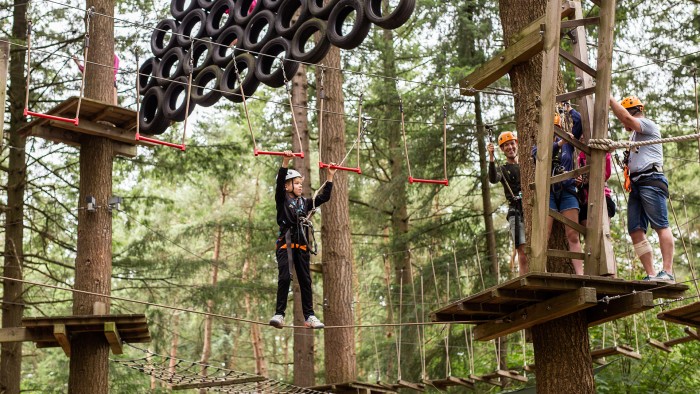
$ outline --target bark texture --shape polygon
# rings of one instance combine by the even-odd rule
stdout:
[[[329,326],[353,325],[353,258],[351,246],[348,198],[348,174],[339,171],[334,178],[333,194],[330,201],[321,206],[322,216],[322,228],[321,237],[323,245],[323,299],[325,324]],[[329,67],[325,76],[325,108],[328,112],[324,113],[323,145],[320,149],[325,160],[339,163],[346,154],[346,146],[342,84],[342,76],[336,69],[341,68],[339,48],[332,48],[322,62]],[[356,380],[357,375],[356,364],[356,357],[353,328],[327,330],[324,334],[326,383],[337,383]],[[320,178],[325,180],[325,169]]]
[[[111,140],[85,136],[81,143],[80,156],[80,183],[79,202],[75,288],[92,292],[109,295],[111,290],[112,254],[112,215],[106,208],[112,192],[113,145]],[[109,346],[103,334],[97,333],[72,335],[71,340],[72,353],[70,360],[69,383],[69,393],[78,394],[106,394],[109,390]],[[114,47],[114,26],[112,18],[94,15],[90,24],[90,45],[87,62],[113,65]],[[113,70],[108,67],[91,67],[87,66],[85,70],[86,74],[85,97],[109,103],[113,103]],[[96,302],[103,303],[105,313],[109,313],[110,300],[105,297],[78,293],[74,293],[73,315],[91,315]],[[114,0],[86,0],[86,9],[93,7],[96,13],[110,16],[114,16]],[[89,195],[94,197],[98,208],[93,212],[87,212],[85,200]]]
[[[560,393],[564,392],[595,393],[595,384],[592,372],[587,327],[584,314],[580,312],[533,327],[532,331],[538,380],[537,378],[538,393]],[[534,165],[529,153],[537,135],[539,111],[536,104],[540,89],[543,57],[539,54],[526,62],[514,67],[509,74],[514,95],[516,120],[519,139],[519,158],[521,169],[521,181],[524,200],[524,211],[528,243],[531,238],[532,205],[528,203],[534,200],[528,184],[534,181]],[[544,15],[547,2],[543,0],[504,0],[499,3],[501,20],[506,44],[512,35],[540,16]],[[566,250],[567,246],[563,228],[555,223],[549,241],[551,248]],[[572,273],[571,262],[549,258],[547,266],[547,271]],[[553,103],[543,103],[543,105],[553,105]]]

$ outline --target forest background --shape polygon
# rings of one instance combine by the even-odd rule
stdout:
[[[459,96],[458,81],[504,47],[497,2],[419,0],[411,21],[393,33],[374,28],[361,47],[340,53],[347,150],[356,138],[358,105],[362,96],[367,131],[358,144],[363,175],[338,173],[348,181],[348,192],[332,198],[349,200],[352,275],[342,280],[352,284],[353,300],[346,306],[358,326],[354,331],[357,378],[366,381],[420,380],[423,371],[432,378],[488,373],[501,362],[514,369],[535,361],[531,347],[517,334],[508,339],[499,355],[493,343],[471,342],[469,330],[461,326],[360,327],[364,325],[424,321],[435,308],[516,275],[510,265],[512,244],[507,231],[505,200],[500,186],[491,188],[485,180],[485,145],[490,138],[485,125],[494,125],[493,134],[514,129],[513,100],[506,77],[476,97]],[[264,322],[273,314],[277,273],[273,247],[277,231],[272,193],[279,158],[254,157],[243,106],[222,99],[212,108],[198,108],[188,123],[187,151],[140,148],[138,157],[115,159],[113,194],[124,198],[120,210],[114,213],[112,295]],[[664,137],[697,132],[696,69],[700,61],[700,17],[698,1],[629,1],[618,2],[612,93],[617,97],[635,94],[645,102],[647,115],[661,125]],[[111,313],[146,313],[153,342],[126,350],[125,359],[145,357],[144,350],[294,382],[293,333],[222,318],[114,300]],[[22,228],[22,272],[25,280],[66,288],[72,287],[76,249],[78,154],[75,148],[31,138],[26,141]],[[644,344],[647,338],[665,339],[682,336],[682,327],[663,324],[654,317],[663,308],[679,306],[693,299],[678,301],[589,330],[594,348],[625,342],[642,352],[642,361],[620,359],[595,376],[599,392],[696,392],[700,387],[699,342],[686,343],[667,355]],[[84,4],[80,2],[33,0],[28,15],[34,24],[30,107],[45,111],[78,91],[81,76],[69,57],[82,53]],[[673,230],[677,240],[675,261],[678,280],[690,280],[689,265],[697,262],[700,196],[695,186],[700,155],[696,142],[665,144],[665,167],[674,206]],[[122,61],[117,79],[120,105],[135,109],[135,49],[147,54],[153,25],[168,16],[169,1],[117,1],[115,26],[116,49]],[[295,137],[285,89],[262,88],[248,101],[250,122],[262,149],[287,150]],[[22,346],[22,392],[65,392],[69,362],[60,349],[38,349],[28,342]],[[23,106],[24,90],[11,77],[1,158],[4,255],[16,258],[16,247],[8,252],[9,233],[18,227],[9,195],[16,188],[12,176],[13,132],[21,125],[11,118],[12,109]],[[610,180],[620,212],[611,221],[616,257],[622,278],[640,278],[641,270],[633,255],[625,228],[625,196],[620,186],[621,172],[617,166]],[[36,285],[24,285],[21,307],[25,317],[71,314],[71,292]],[[0,35],[13,42],[11,68],[24,60],[26,22],[12,13],[27,1],[0,2]],[[408,185],[406,159],[401,139],[399,95],[403,102],[409,157],[414,178],[442,178],[442,105],[447,107],[447,168],[450,186]],[[111,392],[164,391],[168,387],[139,372],[112,363]],[[311,163],[318,162],[318,70],[309,66],[305,71]],[[324,347],[323,331],[306,331],[303,335],[313,338],[313,364],[303,372],[318,384],[325,383],[324,357],[342,350]],[[327,316],[321,274],[314,274],[314,306],[322,319]],[[174,125],[162,138],[176,141],[182,136],[182,124]],[[612,139],[628,138],[619,123],[610,121]],[[334,264],[321,244],[313,263]],[[573,70],[562,67],[564,86],[575,89]],[[318,171],[312,166],[309,193],[320,185]],[[327,219],[318,214],[315,218],[319,241]],[[595,17],[598,7],[584,1],[584,14]],[[345,164],[356,166],[354,150]],[[588,43],[595,43],[595,29],[590,29]],[[497,390],[480,384],[479,392]]]

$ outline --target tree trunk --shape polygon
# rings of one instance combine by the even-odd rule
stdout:
[[[26,171],[25,152],[26,140],[19,135],[17,130],[24,122],[23,109],[26,81],[24,76],[26,51],[20,47],[10,47],[10,53],[3,54],[11,56],[9,74],[10,83],[9,96],[10,117],[9,132],[9,169],[7,177],[7,205],[5,227],[4,260],[3,275],[9,278],[22,279],[23,255],[23,245],[24,195],[26,183]],[[17,342],[2,343],[0,354],[0,393],[16,394],[20,392],[22,353],[22,342]],[[3,280],[2,328],[20,327],[24,309],[22,292],[23,288],[22,283],[9,280]],[[12,31],[13,38],[19,43],[26,42],[26,5],[20,0],[15,0]]]
[[[306,153],[303,159],[295,158],[294,167],[304,178],[303,185],[304,197],[311,197],[310,145],[309,140],[308,113],[308,85],[305,65],[301,65],[292,79],[292,102],[296,123],[296,129],[300,135],[298,139],[296,135],[292,136],[294,151],[302,151]],[[301,294],[299,284],[295,279],[292,286],[293,292],[293,313],[294,331],[293,351],[294,355],[293,371],[294,379],[293,384],[300,387],[309,387],[315,385],[314,350],[314,335],[308,335],[308,330],[301,328],[305,322],[301,304]],[[298,143],[301,138],[301,145]]]
[[[338,172],[334,178],[333,194],[330,201],[321,206],[323,221],[322,225],[323,261],[333,263],[323,264],[323,299],[325,323],[330,326],[353,325],[352,293],[353,261],[351,244],[348,199],[348,180],[346,172]],[[342,81],[342,74],[334,69],[340,69],[340,50],[333,47],[322,62],[331,70],[325,74],[325,104],[323,145],[320,149],[323,159],[331,162],[340,162],[346,153],[346,146]],[[353,328],[327,330],[324,335],[326,383],[337,383],[356,380],[356,358]]]
[[[202,355],[200,361],[202,363],[201,376],[207,376],[207,370],[209,359],[211,355],[211,343],[213,328],[213,317],[210,315],[206,315],[204,321],[203,346]],[[213,258],[214,263],[212,267],[212,273],[211,280],[212,288],[215,288],[218,282],[218,269],[220,261],[222,237],[223,230],[221,225],[217,224],[215,228]],[[220,205],[223,210],[228,193],[228,185],[224,184],[220,186],[220,192],[221,200]],[[208,299],[206,309],[208,313],[213,313],[214,309],[214,300]],[[208,391],[205,389],[200,389],[200,394],[204,394]]]
[[[170,374],[174,374],[176,371],[177,360],[176,360],[178,348],[179,338],[179,328],[180,312],[176,311],[173,315],[171,326],[172,334],[169,356],[170,356],[168,370]],[[168,388],[171,389],[172,385],[168,383]]]
[[[564,392],[595,393],[595,384],[592,373],[587,326],[584,311],[532,327],[532,332],[537,369],[538,393],[559,393]],[[514,96],[517,128],[519,135],[519,159],[521,170],[521,182],[525,201],[533,201],[532,193],[528,185],[534,181],[534,165],[529,156],[538,131],[538,109],[536,103],[540,88],[543,58],[541,54],[515,67],[509,73]],[[536,18],[544,15],[547,2],[543,0],[503,0],[499,4],[504,37],[510,37]],[[566,249],[566,243],[563,227],[554,224],[549,241],[551,247]],[[547,266],[548,272],[572,272],[570,262],[549,258]],[[531,240],[532,222],[532,205],[524,204],[527,240]],[[555,103],[544,103],[541,105],[552,105]],[[506,45],[510,44],[506,38]]]

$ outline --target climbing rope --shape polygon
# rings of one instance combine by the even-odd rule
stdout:
[[[687,135],[663,138],[653,140],[641,141],[631,141],[627,140],[621,141],[615,141],[611,139],[589,139],[588,146],[593,149],[597,149],[607,151],[612,151],[618,149],[628,149],[641,146],[660,144],[670,142],[680,142],[700,139],[700,133]]]

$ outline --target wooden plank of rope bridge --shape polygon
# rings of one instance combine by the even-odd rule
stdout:
[[[497,369],[495,373],[496,374],[500,377],[502,378],[514,380],[522,382],[528,382],[528,378],[514,371]]]
[[[230,379],[211,381],[202,381],[194,383],[172,385],[172,390],[181,390],[203,388],[222,387],[229,386],[233,386],[241,384],[260,382],[267,380],[264,376],[248,376],[245,377]],[[201,379],[207,379],[207,377],[201,377]]]
[[[423,392],[425,391],[425,385],[419,383],[415,383],[403,380],[398,380],[396,384],[398,388],[402,388],[409,389],[416,391]]]
[[[70,343],[67,332],[65,324],[55,324],[53,327],[53,333],[56,340],[63,350],[66,356],[70,357],[71,352]]]
[[[657,318],[663,320],[683,325],[693,326],[699,328],[700,328],[700,302],[696,302],[682,307],[664,311],[657,314]],[[678,298],[676,297],[666,297],[669,298]]]
[[[445,389],[452,386],[461,386],[470,388],[474,389],[474,381],[469,379],[460,378],[451,376],[449,376],[443,379],[436,379],[432,380],[424,379],[423,382],[427,385],[433,386],[439,389]]]
[[[603,302],[596,306],[586,311],[588,327],[591,327],[629,315],[645,311],[654,307],[653,296],[651,292],[646,291],[635,293],[625,297],[611,300],[607,303]]]
[[[123,354],[122,341],[121,339],[115,323],[113,322],[104,322],[104,330],[105,336],[109,344],[113,354]]]
[[[667,341],[663,343],[664,346],[671,347],[684,343],[691,342],[691,341],[700,340],[700,336],[697,335],[699,334],[688,327],[684,327],[684,332],[688,335],[681,337],[672,339]]]
[[[589,287],[582,287],[573,291],[565,293],[561,295],[540,303],[532,305],[521,310],[516,311],[502,319],[502,323],[491,322],[477,325],[474,330],[474,338],[481,341],[487,341],[493,339],[561,317],[588,308],[595,306],[598,302],[596,295],[596,289]]]
[[[623,355],[623,356],[639,360],[643,357],[638,353],[634,351],[634,349],[628,346],[624,345],[615,346],[601,349],[591,350],[591,359],[599,359],[610,356],[615,355]]]
[[[475,375],[471,374],[473,375],[469,375],[469,379],[480,382],[486,383],[495,386],[500,387],[504,387],[505,385],[505,381],[501,381],[500,379],[496,378],[488,378],[484,376],[488,376],[490,375],[480,376]]]
[[[647,338],[647,343],[651,346],[663,351],[670,353],[672,352],[672,349],[671,349],[665,345],[666,344],[662,342],[652,338]]]
[[[587,230],[586,227],[566,217],[559,212],[554,210],[550,208],[549,212],[549,216],[558,221],[582,234],[586,234]],[[551,254],[547,253],[551,256]],[[562,256],[565,257],[567,256]]]

